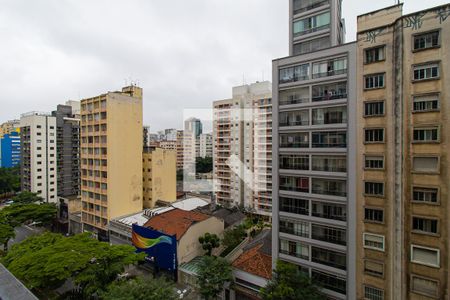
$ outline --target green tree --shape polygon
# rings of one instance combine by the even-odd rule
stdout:
[[[0,168],[0,194],[14,192],[16,192],[20,190],[20,171],[19,167],[15,167],[11,168]]]
[[[43,290],[51,290],[59,287],[70,279],[81,289],[86,298],[95,295],[100,291],[105,290],[108,285],[117,278],[117,275],[123,272],[125,267],[144,259],[145,254],[134,254],[135,247],[126,245],[112,246],[108,244],[91,238],[89,234],[82,234],[71,237],[65,237],[59,234],[48,233],[37,236],[33,236],[13,246],[3,260],[6,267],[27,286],[32,289]]]
[[[13,200],[15,204],[28,204],[32,203],[41,202],[43,201],[43,198],[37,195],[37,193],[34,193],[26,191],[22,191],[14,197],[11,199]]]
[[[100,298],[106,300],[174,300],[178,298],[173,284],[165,278],[161,277],[159,278],[140,278],[124,281],[116,281],[109,285],[107,291],[100,294]]]
[[[213,164],[212,157],[206,157],[204,158],[200,157],[196,157],[196,173],[200,173],[200,174],[213,172],[212,171],[213,167]]]
[[[220,245],[220,241],[219,237],[215,234],[205,233],[204,236],[199,237],[199,243],[202,244],[202,248],[205,250],[207,255],[211,257],[211,253],[214,248],[218,248]]]
[[[0,224],[0,245],[3,244],[4,246],[4,251],[6,252],[8,247],[7,246],[8,242],[10,239],[15,237],[15,234],[14,227],[10,226],[9,224],[1,223]]]
[[[295,265],[286,262],[278,261],[272,278],[265,287],[261,289],[260,293],[263,300],[324,300],[325,298],[320,292],[318,287],[312,283],[310,278],[305,274],[299,271]]]
[[[229,262],[224,259],[220,257],[208,256],[204,256],[199,266],[199,270],[197,276],[199,287],[199,291],[203,298],[207,300],[216,298],[219,293],[223,290],[225,283],[233,281],[232,268]]]
[[[226,248],[233,247],[233,248],[243,241],[243,239],[247,236],[246,231],[244,226],[240,225],[225,231],[224,233],[223,244]]]

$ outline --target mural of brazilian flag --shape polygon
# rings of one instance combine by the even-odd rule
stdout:
[[[162,269],[173,271],[177,269],[177,259],[176,255],[177,251],[177,244],[176,237],[167,235],[161,232],[133,224],[132,227],[132,243],[136,248],[138,252],[145,252],[154,262],[156,266]]]

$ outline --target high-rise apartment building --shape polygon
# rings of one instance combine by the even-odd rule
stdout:
[[[135,86],[127,86],[120,91],[112,92],[81,100],[81,182],[82,216],[83,230],[97,233],[100,239],[107,238],[107,224],[110,219],[140,211],[143,207],[142,196],[142,156],[143,150],[142,125],[142,89]]]
[[[213,144],[212,135],[211,133],[205,134],[200,134],[199,138],[198,139],[198,154],[195,156],[204,158],[208,157],[212,157],[213,151]]]
[[[177,200],[176,193],[176,161],[177,155],[176,150],[166,150],[159,148],[145,148],[143,154],[143,202],[144,208],[153,208],[158,200],[168,203],[173,202]]]
[[[15,132],[20,132],[20,120],[10,120],[6,122],[5,122],[0,125],[0,138],[5,134],[9,134],[12,132],[17,131]]]
[[[290,0],[290,57],[273,60],[273,198],[272,203],[273,245],[272,253],[274,264],[277,259],[293,263],[320,285],[324,294],[331,299],[356,299],[355,221],[355,152],[356,54],[356,43],[344,44],[344,22],[341,18],[341,0]]]
[[[69,105],[58,105],[57,110],[52,112],[52,114],[56,119],[56,132],[57,154],[57,174],[58,196],[65,197],[79,195],[80,191],[80,123],[79,107],[80,103],[76,101],[71,101]]]
[[[20,158],[21,154],[20,147],[20,135],[18,131],[13,131],[3,135],[0,139],[0,167],[7,168],[15,167],[20,165]]]
[[[358,21],[357,79],[358,83],[357,124],[357,195],[358,202],[357,247],[357,299],[449,299],[449,257],[450,241],[449,237],[450,169],[449,155],[450,127],[450,107],[449,103],[450,91],[450,4],[406,15],[402,15],[402,5],[397,5],[359,16]]]
[[[196,139],[199,135],[203,133],[203,128],[201,120],[193,117],[192,117],[184,121],[184,128],[185,132],[192,132]]]
[[[264,151],[255,154],[255,129],[261,126],[268,127],[272,119],[266,119],[266,125],[255,122],[260,120],[255,118],[260,107],[260,103],[269,103],[272,96],[271,83],[267,81],[233,87],[232,98],[224,100],[214,101],[213,106],[214,113],[213,120],[213,168],[214,178],[218,184],[214,187],[218,203],[229,206],[243,206],[247,209],[257,212],[255,202],[255,191],[263,190],[254,179],[260,177],[259,172],[266,175],[266,170],[254,168],[254,161],[256,156],[260,160],[264,158],[260,156]],[[262,135],[262,140],[256,139],[260,144],[267,144]],[[267,161],[271,161],[271,155],[264,154]],[[258,166],[264,162],[259,161]]]
[[[21,190],[37,193],[41,197],[47,202],[57,203],[57,141],[56,118],[47,113],[31,112],[22,115],[20,120],[21,166]]]
[[[176,166],[177,164],[177,170],[182,170],[183,168],[184,155],[183,151],[184,137],[184,131],[182,130],[177,130],[176,145],[177,157],[177,161]]]

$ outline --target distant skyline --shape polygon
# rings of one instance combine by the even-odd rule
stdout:
[[[105,0],[90,1],[50,0],[35,1],[19,0],[0,0],[0,37],[4,42],[0,48],[0,123],[10,119],[19,118],[21,113],[32,111],[50,111],[68,100],[76,100],[119,89],[132,81],[139,84],[144,90],[144,125],[150,125],[152,132],[169,128],[183,128],[183,109],[211,108],[213,100],[230,99],[232,86],[264,80],[271,80],[271,60],[288,55],[288,0],[193,0],[157,1],[133,0],[129,1]],[[343,0],[343,16],[346,22],[347,42],[354,41],[356,33],[356,16],[398,3],[394,0],[365,1]],[[449,0],[405,0],[404,14],[448,3]]]

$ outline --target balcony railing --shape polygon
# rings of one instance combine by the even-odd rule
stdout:
[[[326,25],[325,25],[308,29],[294,34],[294,37],[296,37],[308,34],[319,31],[329,28],[331,26],[328,24]]]
[[[291,99],[285,100],[280,100],[279,104],[282,105],[292,105],[297,104],[308,103],[310,99],[308,98],[295,98]]]
[[[301,253],[297,253],[292,251],[282,250],[280,250],[280,253],[295,257],[307,260],[310,258],[306,255],[302,255]]]
[[[329,0],[325,0],[325,1],[318,2],[310,5],[309,6],[297,9],[294,9],[294,15],[302,13],[309,10],[329,4]]]

